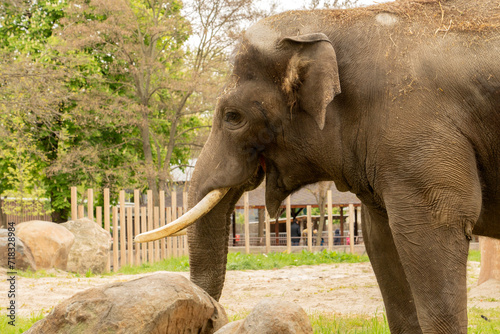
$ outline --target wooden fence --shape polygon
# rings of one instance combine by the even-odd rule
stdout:
[[[18,224],[20,223],[34,220],[51,221],[52,218],[50,213],[46,213],[34,214],[26,210],[27,212],[23,214],[24,213],[14,214],[3,214],[3,217],[0,217],[0,222],[1,222],[6,225],[7,222],[15,222],[13,223]],[[4,199],[0,199],[1,203],[0,204],[3,207],[5,207],[5,201]]]
[[[104,189],[104,207],[95,207],[96,216],[94,219],[93,190],[89,189],[87,193],[87,216],[101,226],[104,220],[104,229],[112,234],[113,241],[111,254],[108,269],[118,270],[123,265],[139,265],[144,262],[156,262],[168,258],[188,255],[187,236],[171,237],[152,242],[139,244],[133,242],[134,237],[139,234],[165,225],[174,220],[185,212],[186,207],[177,207],[177,194],[172,192],[171,197],[172,201],[170,207],[165,207],[165,192],[160,192],[159,207],[153,207],[153,196],[152,191],[147,191],[147,205],[140,207],[140,194],[138,190],[134,190],[134,200],[133,205],[126,206],[125,199],[125,191],[120,191],[118,205],[111,207],[109,189]],[[327,223],[325,227],[327,232],[326,248],[331,251],[334,247],[332,195],[328,190],[327,197]],[[251,246],[249,222],[249,204],[248,193],[244,193],[244,231],[242,239],[246,254],[251,252]],[[290,196],[286,200],[286,230],[283,242],[279,241],[280,245],[285,246],[288,253],[292,253],[291,230],[291,209]],[[85,206],[77,204],[77,187],[71,187],[71,213],[72,219],[84,217]],[[265,222],[265,247],[262,251],[271,252],[271,238],[270,219],[266,209]],[[354,237],[354,228],[355,214],[354,205],[350,203],[348,217],[349,235]],[[307,230],[312,232],[311,206],[307,205]],[[307,241],[304,243],[309,251],[313,251],[313,234],[308,232]],[[349,242],[350,252],[354,252],[354,242]],[[187,194],[183,192],[183,204],[187,204]]]
[[[169,237],[157,241],[145,243],[134,243],[133,240],[136,235],[165,225],[184,213],[185,208],[176,206],[176,192],[172,192],[172,202],[170,207],[165,207],[165,193],[160,191],[160,207],[153,207],[153,198],[152,191],[147,191],[147,206],[140,206],[140,194],[138,190],[134,190],[134,201],[133,206],[125,204],[125,191],[120,191],[118,205],[111,207],[109,189],[104,189],[104,207],[96,206],[94,218],[93,189],[87,190],[87,214],[85,215],[85,205],[77,205],[77,187],[71,187],[71,216],[73,220],[86,216],[101,226],[104,220],[104,229],[112,234],[112,247],[107,269],[115,271],[125,265],[139,265],[145,262],[157,262],[163,259],[187,255],[187,236]]]

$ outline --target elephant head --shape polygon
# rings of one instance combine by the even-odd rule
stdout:
[[[233,71],[218,101],[214,115],[211,133],[198,159],[189,190],[189,206],[193,207],[209,194],[215,198],[210,205],[186,220],[185,224],[176,225],[166,232],[155,232],[146,238],[139,236],[138,240],[147,241],[173,233],[197,220],[188,230],[191,279],[217,300],[220,296],[224,281],[227,257],[230,221],[230,216],[236,203],[243,193],[256,187],[266,178],[266,202],[269,213],[275,215],[284,199],[294,191],[307,184],[331,178],[331,171],[326,172],[315,157],[322,145],[330,145],[322,133],[327,131],[325,124],[329,121],[327,111],[335,96],[341,92],[335,51],[328,37],[322,33],[307,33],[299,35],[283,36],[265,25],[256,25],[245,34],[233,55]]]

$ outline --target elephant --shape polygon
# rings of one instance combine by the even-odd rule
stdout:
[[[210,135],[198,159],[189,188],[189,206],[197,208],[204,200],[211,203],[181,225],[173,227],[168,233],[143,236],[137,241],[146,241],[179,231],[187,226],[191,280],[218,300],[224,284],[230,227],[230,215],[243,192],[256,188],[265,179],[267,210],[274,217],[285,198],[305,185],[321,181],[334,181],[339,190],[353,192],[362,202],[363,236],[367,252],[383,296],[388,322],[392,333],[467,333],[466,267],[470,240],[473,234],[500,239],[500,19],[498,1],[452,0],[400,0],[395,2],[354,9],[289,11],[260,20],[242,34],[231,57],[232,72],[218,98]]]

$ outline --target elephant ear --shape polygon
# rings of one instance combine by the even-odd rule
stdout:
[[[286,72],[282,84],[282,88],[287,96],[289,105],[292,106],[298,103],[300,108],[312,116],[321,130],[324,128],[327,105],[333,101],[334,96],[341,92],[336,56],[335,51],[330,41],[326,35],[322,33],[309,34],[283,38],[280,42],[281,47],[288,43],[297,48],[297,50],[290,59],[288,63]]]

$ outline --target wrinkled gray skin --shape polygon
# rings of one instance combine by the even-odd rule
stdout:
[[[332,179],[339,190],[354,192],[364,204],[363,234],[367,250],[382,292],[392,333],[467,333],[466,264],[471,234],[500,238],[500,34],[490,16],[473,22],[493,23],[482,30],[461,24],[466,21],[455,8],[466,14],[472,7],[478,13],[495,13],[496,3],[486,0],[480,7],[472,1],[456,1],[401,5],[387,4],[365,10],[302,12],[290,12],[258,22],[245,33],[235,53],[233,73],[218,102],[211,134],[198,160],[189,193],[191,207],[211,190],[222,187],[232,188],[213,211],[189,229],[191,279],[216,299],[220,297],[224,281],[230,221],[229,216],[243,191],[255,188],[266,176],[266,203],[272,215],[287,196],[306,184]]]

